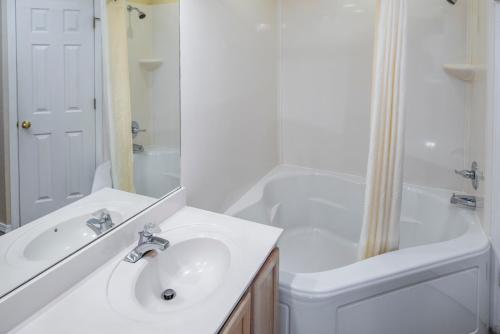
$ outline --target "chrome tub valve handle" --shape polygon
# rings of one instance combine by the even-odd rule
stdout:
[[[479,184],[480,174],[478,170],[478,162],[474,161],[471,166],[471,170],[455,170],[455,174],[462,176],[463,178],[470,179],[474,190],[478,190]]]

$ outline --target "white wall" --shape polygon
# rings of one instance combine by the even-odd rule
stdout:
[[[182,146],[182,183],[188,189],[188,203],[201,208],[223,211],[246,191],[255,182],[278,163],[277,109],[278,65],[277,2],[273,0],[245,0],[241,1],[219,0],[183,0],[181,4]]]
[[[369,104],[373,40],[374,8],[374,0],[348,1],[312,0],[282,0],[282,35],[281,39],[282,55],[282,73],[281,77],[282,95],[282,158],[285,163],[360,175],[365,175],[368,151],[369,123]]]
[[[283,161],[287,163],[364,176],[366,172],[369,130],[369,115],[374,15],[374,0],[342,1],[315,0],[283,0],[282,61],[282,133]],[[442,69],[443,63],[466,62],[466,2],[462,1],[453,7],[442,0],[409,1],[408,50],[407,125],[405,179],[408,182],[442,188],[463,189],[464,182],[453,174],[453,169],[464,167],[465,105],[465,84],[447,75]]]
[[[151,18],[153,23],[152,46],[152,55],[163,60],[161,67],[153,72],[152,83],[153,88],[152,95],[152,118],[151,131],[152,141],[157,144],[163,144],[170,148],[176,149],[180,147],[180,63],[179,37],[180,22],[179,11],[179,2],[170,2],[172,3],[160,4],[151,6],[152,14]]]
[[[2,2],[0,6],[0,132],[1,130],[0,137],[0,222],[7,223],[6,210],[6,203],[5,170],[5,165],[6,153],[5,149],[6,139],[5,123],[7,110],[6,110],[4,102],[4,88],[3,81],[5,80],[4,75],[5,74],[3,70],[6,65],[4,62],[5,58],[4,49],[4,43],[6,43],[5,28],[5,22],[6,12]]]

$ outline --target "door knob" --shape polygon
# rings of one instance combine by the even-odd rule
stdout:
[[[27,129],[31,128],[32,123],[29,121],[23,121],[21,125],[23,129]]]

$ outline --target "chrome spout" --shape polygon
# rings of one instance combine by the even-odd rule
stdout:
[[[474,210],[482,207],[482,200],[477,198],[476,196],[468,195],[458,195],[454,193],[451,198],[450,201],[451,204],[454,205],[464,208],[466,208]]]
[[[140,237],[138,243],[138,244],[124,259],[125,262],[135,263],[145,256],[149,251],[156,250],[163,251],[169,247],[169,241],[167,240],[153,235],[154,229],[157,227],[153,224],[146,224],[143,231],[138,233]]]

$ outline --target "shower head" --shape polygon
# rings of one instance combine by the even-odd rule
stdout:
[[[127,8],[128,12],[132,12],[133,10],[137,11],[139,19],[143,20],[146,16],[146,14],[138,8],[136,7],[134,7],[130,5],[128,5]]]
[[[459,1],[457,0],[446,0],[447,2],[453,5],[454,5]]]

